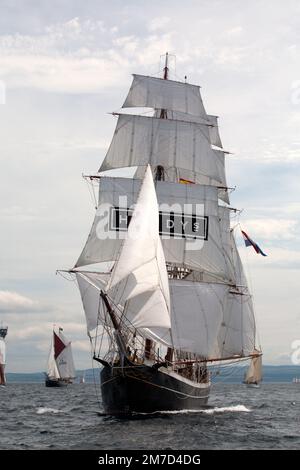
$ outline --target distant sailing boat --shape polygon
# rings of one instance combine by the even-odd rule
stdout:
[[[244,382],[246,385],[250,387],[259,388],[260,383],[262,379],[262,356],[255,356],[257,357],[253,357],[247,370],[245,375]],[[259,351],[255,351],[256,354]]]
[[[84,384],[85,382],[85,370],[83,374],[80,378],[79,381],[80,384]]]
[[[75,376],[75,371],[72,353],[71,344],[62,333],[63,329],[59,327],[58,335],[53,328],[53,338],[51,344],[50,352],[48,360],[48,365],[45,382],[46,387],[58,387],[65,386],[71,383]]]
[[[116,113],[118,120],[114,136],[98,174],[87,178],[99,182],[98,209],[86,244],[74,268],[68,271],[76,275],[86,317],[88,333],[93,346],[95,360],[103,366],[100,373],[102,398],[105,413],[114,415],[167,410],[198,409],[207,404],[211,383],[208,364],[221,361],[234,362],[260,356],[262,352],[256,352],[256,329],[252,302],[230,222],[231,214],[237,212],[229,204],[229,189],[226,184],[225,167],[225,152],[222,148],[216,116],[208,115],[204,108],[199,87],[188,83],[169,80],[168,53],[162,78],[135,75],[121,113]],[[107,176],[106,171],[127,167],[137,168],[134,177]],[[145,107],[151,110],[150,114],[145,116]],[[134,108],[135,114],[129,112],[125,108]],[[94,265],[89,271],[87,265]]]
[[[6,356],[6,351],[5,338],[7,334],[8,328],[6,327],[0,326],[0,386],[5,386],[6,384],[5,372]]]

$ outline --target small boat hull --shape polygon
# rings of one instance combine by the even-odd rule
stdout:
[[[61,380],[56,380],[47,378],[45,381],[45,386],[48,387],[66,387],[68,384],[68,382]]]
[[[260,385],[255,383],[248,383],[245,385],[249,388],[260,388]]]
[[[105,414],[116,415],[129,415],[133,413],[151,413],[164,411],[197,410],[203,408],[207,403],[209,395],[210,387],[209,383],[198,384],[184,378],[173,372],[171,372],[164,368],[158,369],[154,367],[145,365],[139,366],[132,365],[121,368],[108,366],[104,366],[100,374],[103,406]]]

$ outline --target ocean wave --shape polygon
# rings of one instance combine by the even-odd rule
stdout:
[[[52,408],[43,407],[39,407],[36,412],[38,414],[55,413],[53,414],[62,413],[64,412],[61,410],[56,409]]]

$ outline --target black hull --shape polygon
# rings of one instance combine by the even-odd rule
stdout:
[[[69,383],[61,380],[57,380],[47,379],[45,381],[45,386],[48,387],[66,387],[68,384]]]
[[[119,368],[108,366],[104,366],[100,374],[101,382],[102,399],[105,413],[112,415],[129,415],[133,413],[151,413],[164,411],[197,410],[203,408],[207,404],[210,388],[208,383],[200,385],[183,379],[177,374],[171,375],[148,365]]]

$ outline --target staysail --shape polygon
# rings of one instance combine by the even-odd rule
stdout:
[[[117,302],[122,304],[134,297],[147,293],[152,294],[145,304],[140,307],[138,318],[131,318],[132,324],[137,324],[141,327],[157,327],[170,328],[170,295],[164,254],[159,235],[159,227],[158,204],[151,170],[148,166],[132,216],[127,235],[109,281],[108,292],[122,280],[126,280],[122,294]]]

